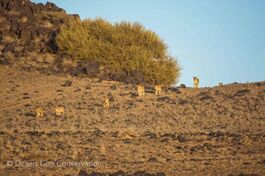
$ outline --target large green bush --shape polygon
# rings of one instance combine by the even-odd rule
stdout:
[[[180,72],[180,67],[174,58],[168,55],[166,44],[160,39],[158,35],[151,31],[145,29],[141,24],[137,23],[124,22],[112,24],[100,18],[94,20],[88,19],[83,21],[69,20],[61,29],[56,39],[56,42],[60,50],[71,56],[75,59],[96,62],[100,65],[107,67],[112,72],[121,72],[130,73],[136,71],[141,73],[144,79],[144,82],[151,84],[159,84],[170,85],[175,83],[179,76]]]

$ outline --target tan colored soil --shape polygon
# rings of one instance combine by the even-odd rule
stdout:
[[[62,75],[47,75],[36,72],[26,72],[13,69],[6,66],[0,66],[0,175],[57,175],[77,175],[81,169],[87,172],[93,172],[112,173],[121,170],[128,173],[139,171],[145,171],[151,173],[163,172],[167,175],[229,175],[250,174],[265,175],[265,82],[246,84],[232,84],[219,87],[194,89],[186,88],[164,92],[159,96],[155,96],[152,89],[147,89],[146,96],[140,98],[136,96],[135,87],[116,82],[100,82],[95,79],[81,78],[72,78],[72,86],[62,86],[68,78]],[[66,162],[84,163],[90,161],[93,165],[85,166],[62,167],[59,163]],[[55,116],[55,107],[63,106],[66,113],[62,116]],[[44,117],[36,118],[35,110],[39,107],[44,108]],[[104,109],[102,103],[106,97],[110,97],[110,109]],[[47,161],[56,165],[40,166],[40,162]],[[29,166],[30,162],[38,162],[33,166]],[[17,167],[11,164],[16,161]]]

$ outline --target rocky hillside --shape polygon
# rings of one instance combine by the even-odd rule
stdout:
[[[68,17],[80,19],[77,15],[69,15],[63,10],[51,3],[41,4],[35,4],[28,0],[0,0],[0,176],[19,175],[48,175],[65,176],[74,175],[85,176],[90,175],[97,176],[110,175],[123,176],[134,175],[141,176],[152,175],[156,176],[195,175],[260,176],[265,175],[265,82],[245,84],[233,84],[209,88],[202,88],[196,89],[183,87],[171,87],[163,91],[161,95],[155,96],[153,87],[146,87],[146,93],[144,97],[138,97],[134,85],[94,78],[88,78],[87,75],[98,76],[100,69],[98,65],[73,63],[70,59],[63,57],[57,51],[54,40],[59,28]],[[103,108],[103,102],[107,97],[110,102],[109,108]],[[57,107],[64,108],[64,114],[59,115],[55,112]],[[43,109],[43,117],[37,117],[36,109]],[[72,76],[53,73],[70,72]],[[123,79],[132,82],[126,75],[121,75]],[[86,77],[77,77],[84,74]]]
[[[145,97],[138,97],[134,86],[115,82],[101,82],[97,79],[79,78],[42,74],[35,72],[18,71],[6,66],[0,66],[0,144],[0,175],[79,175],[85,176],[89,173],[94,176],[103,174],[123,175],[132,174],[140,176],[151,174],[156,175],[219,175],[234,176],[251,175],[260,176],[265,175],[265,89],[265,83],[237,84],[226,85],[219,87],[194,89],[190,88],[171,88],[165,91],[159,96],[154,95],[153,87],[147,88]],[[22,161],[28,163],[37,162],[36,167],[26,167],[15,165],[14,161]],[[55,115],[55,108],[61,106],[65,107],[65,114],[61,116]],[[87,165],[80,165],[61,167],[62,162],[69,163],[76,163],[91,162]],[[44,109],[44,116],[36,119],[36,110],[39,106]],[[107,96],[110,101],[109,109],[103,109],[103,101]],[[39,162],[47,163],[52,165],[45,166]]]
[[[48,2],[44,5],[45,4],[37,4],[32,2],[28,0],[0,0],[0,63],[3,64],[18,65],[22,68],[27,67],[24,65],[31,65],[31,68],[46,68],[54,63],[54,60],[58,57],[51,54],[57,52],[57,48],[54,42],[54,40],[59,29],[59,26],[63,24],[68,17],[79,19],[79,15],[69,15],[62,9],[57,7],[55,4]],[[46,60],[44,59],[46,56]]]

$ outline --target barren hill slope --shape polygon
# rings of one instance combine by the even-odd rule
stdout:
[[[226,85],[219,87],[194,89],[190,88],[171,88],[159,96],[155,96],[152,89],[148,88],[145,97],[140,98],[136,96],[136,92],[134,86],[112,82],[100,82],[96,79],[80,78],[67,78],[62,75],[47,75],[36,72],[27,72],[15,70],[7,66],[0,66],[0,73],[0,154],[0,175],[78,175],[80,170],[84,170],[83,174],[91,172],[113,173],[121,170],[127,173],[133,173],[137,171],[145,171],[151,173],[163,173],[167,175],[231,175],[248,174],[265,175],[265,83],[237,84]],[[64,167],[57,165],[53,168],[51,165],[30,167],[7,165],[7,161],[16,161],[33,162],[48,161],[52,163],[69,162],[81,162],[90,161],[93,165],[86,166]],[[59,117],[55,115],[54,107],[63,106],[65,110],[65,115]],[[35,112],[36,107],[42,107],[45,111],[44,117],[37,119]],[[105,110],[102,106],[102,102],[106,97],[110,97],[110,108]],[[66,80],[72,80],[71,84]]]

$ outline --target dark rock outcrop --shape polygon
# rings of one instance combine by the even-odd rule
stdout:
[[[100,73],[100,69],[98,64],[93,62],[89,63],[87,63],[83,62],[85,63],[80,63],[75,67],[70,68],[70,74],[73,76],[82,76],[82,75],[90,77],[95,77]]]
[[[36,4],[28,0],[0,0],[0,57],[4,57],[10,52],[20,57],[23,53],[34,52],[40,53],[49,52],[53,53],[57,51],[57,48],[54,41],[55,38],[60,26],[64,23],[67,17],[69,17],[63,9],[59,8],[54,4],[48,1],[45,5],[40,3]],[[80,18],[75,15],[74,18]]]
[[[111,73],[110,77],[108,77],[112,80],[128,83],[135,84],[146,84],[144,80],[144,76],[138,71],[137,70],[130,72],[128,72],[122,71],[114,73]]]

